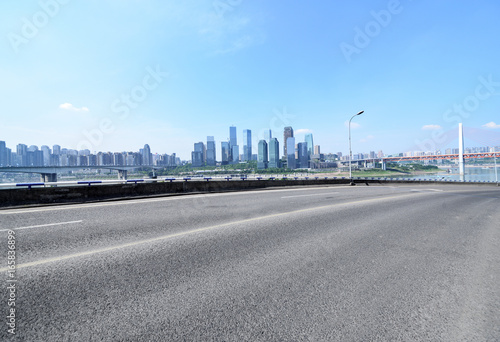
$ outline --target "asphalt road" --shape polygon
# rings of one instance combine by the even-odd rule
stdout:
[[[0,340],[55,341],[500,341],[500,187],[452,185],[362,186],[293,188],[172,197],[10,210],[0,210],[1,258],[2,284]],[[9,245],[15,247],[16,272],[7,271]],[[8,322],[11,308],[15,308],[15,330],[9,330]]]

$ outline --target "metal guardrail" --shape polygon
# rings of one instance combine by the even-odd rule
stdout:
[[[285,176],[281,177],[267,177],[257,176],[253,177],[243,176],[234,178],[229,176],[223,177],[221,176],[217,177],[185,177],[179,178],[173,177],[169,177],[162,179],[140,179],[118,180],[96,180],[49,182],[35,182],[13,183],[6,183],[0,184],[0,189],[11,188],[17,188],[26,187],[30,189],[33,187],[47,187],[70,186],[98,186],[108,184],[122,184],[133,183],[136,185],[139,183],[164,182],[170,182],[179,181],[177,182],[200,181],[204,180],[206,182],[219,180],[234,181],[255,180],[259,181],[264,180],[283,180],[293,182],[298,180],[317,180],[321,178],[326,180],[331,179],[333,180],[338,179],[346,180],[348,177],[320,177],[316,176],[312,179],[308,176],[300,177],[289,177]],[[468,180],[464,181],[453,179],[425,178],[424,179],[414,178],[373,177],[353,177],[353,181],[365,181],[369,180],[374,181],[380,180],[384,181],[405,182],[432,182],[455,183],[483,183],[500,184],[495,181],[480,181]]]
[[[18,187],[27,186],[29,190],[30,188],[31,190],[32,186],[43,186],[46,184],[44,183],[16,183],[18,184],[14,184]]]
[[[78,181],[77,184],[88,184],[86,185],[91,186],[93,184],[100,184],[103,182],[101,181]]]

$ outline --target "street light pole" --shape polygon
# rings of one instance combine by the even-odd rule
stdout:
[[[354,115],[350,118],[348,128],[349,126],[349,173],[350,185],[354,185],[353,181],[352,180],[352,169],[351,164],[352,158],[351,139],[351,122],[354,117],[362,114],[365,111],[361,111]]]

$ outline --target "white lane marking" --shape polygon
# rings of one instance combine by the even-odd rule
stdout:
[[[317,196],[328,195],[333,194],[337,194],[340,192],[333,192],[329,193],[317,194],[299,195],[288,196],[284,196],[280,197],[283,199],[288,198],[300,197]]]
[[[330,190],[333,188],[337,189],[342,188],[356,188],[358,187],[346,186],[334,186],[314,187],[296,189],[298,188],[290,189],[264,189],[248,191],[217,193],[193,194],[185,194],[188,196],[170,196],[158,198],[148,199],[124,200],[118,200],[110,202],[83,204],[73,204],[51,207],[47,207],[32,209],[14,209],[0,210],[0,215],[18,214],[40,212],[77,209],[124,205],[169,201],[190,199],[200,197],[235,196],[249,194],[262,194],[266,193],[290,191],[325,190]],[[385,187],[383,186],[378,186],[377,188]],[[367,189],[364,186],[363,189]]]
[[[73,221],[54,223],[46,224],[30,226],[13,228],[9,229],[0,229],[0,231],[16,230],[29,229],[36,228],[53,226],[69,224],[78,223],[80,223],[84,220],[79,220],[77,221]]]
[[[291,215],[291,214],[308,212],[318,210],[322,210],[340,206],[347,206],[364,203],[377,202],[415,196],[418,194],[410,193],[409,194],[378,198],[367,199],[333,204],[316,207],[285,212],[236,221],[224,223],[207,227],[199,228],[182,232],[175,233],[138,241],[83,252],[44,259],[16,265],[16,269],[21,268],[43,265],[48,263],[62,261],[79,257],[91,255],[140,245],[150,243],[167,240],[177,237],[188,235],[195,233],[212,230],[218,228],[242,224],[267,219]],[[5,271],[9,268],[5,267],[0,269],[0,273]],[[430,193],[420,193],[417,195],[427,195]]]
[[[437,192],[443,192],[443,190],[437,189],[412,189],[409,191],[416,192],[432,191]]]

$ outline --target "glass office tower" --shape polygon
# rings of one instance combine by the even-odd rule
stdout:
[[[268,146],[266,141],[264,140],[260,140],[258,144],[258,151],[257,168],[260,169],[267,169],[268,165]]]
[[[287,168],[291,169],[295,169],[296,168],[295,151],[295,138],[293,137],[288,137],[286,141],[286,149],[288,154],[286,155],[287,159]]]

